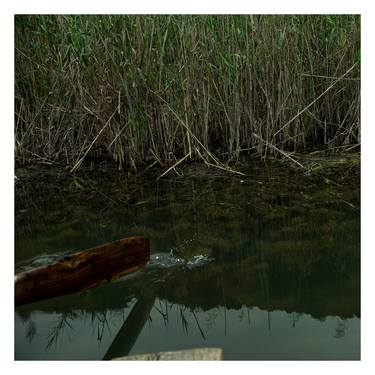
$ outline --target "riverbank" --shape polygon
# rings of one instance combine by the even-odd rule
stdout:
[[[199,162],[187,162],[179,164],[153,164],[138,171],[130,169],[118,170],[116,163],[106,160],[94,160],[84,162],[79,169],[72,174],[69,167],[54,163],[41,163],[15,167],[15,184],[16,188],[24,183],[29,184],[32,179],[56,179],[56,183],[60,181],[71,181],[71,190],[80,189],[79,184],[75,181],[88,179],[93,180],[101,180],[104,175],[118,176],[119,180],[147,177],[151,181],[157,181],[164,178],[171,177],[193,178],[203,176],[226,175],[240,181],[246,177],[249,170],[263,168],[267,171],[270,167],[276,170],[280,168],[289,170],[305,179],[309,177],[321,179],[327,183],[345,184],[356,182],[359,186],[361,165],[360,153],[346,153],[327,155],[323,152],[313,153],[286,153],[281,159],[270,157],[263,161],[255,160],[238,162],[220,166],[210,165]]]

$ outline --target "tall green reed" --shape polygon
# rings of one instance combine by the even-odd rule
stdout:
[[[342,150],[360,144],[360,17],[345,15],[254,15],[192,16],[188,15],[142,16],[104,15],[50,16],[15,16],[15,157],[17,163],[37,162],[59,162],[75,168],[96,149],[100,149],[122,166],[136,167],[154,162],[171,163],[183,157],[207,160],[211,157],[225,162],[255,155],[265,157],[280,149],[286,151],[317,149]],[[334,86],[314,102],[333,82]],[[350,74],[338,79],[354,65]]]

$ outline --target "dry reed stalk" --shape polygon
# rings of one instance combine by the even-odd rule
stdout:
[[[259,139],[266,144],[271,148],[278,152],[285,157],[295,163],[300,167],[304,169],[306,169],[306,167],[296,160],[294,159],[284,151],[278,148],[272,144],[266,141],[256,134],[254,133],[253,135],[257,138]]]
[[[75,171],[81,164],[84,159],[89,152],[92,147],[95,143],[102,133],[107,127],[110,123],[110,122],[117,111],[117,107],[105,124],[98,133],[94,139],[86,150],[83,156],[77,160],[77,161],[69,173],[71,173]]]
[[[225,170],[232,173],[243,175],[245,175],[244,173],[236,171],[228,167],[223,165],[200,141],[191,131],[172,108],[169,105],[160,95],[154,92],[152,92],[156,95],[163,101],[164,101],[167,106],[171,112],[175,115],[176,119],[187,129],[192,136],[203,149],[209,157],[213,160],[215,164],[210,163],[208,162],[203,158],[206,164],[210,166],[214,166],[220,169]],[[187,156],[191,156],[188,153],[185,157],[178,162],[179,163],[184,160]],[[199,151],[197,147],[196,149],[197,151],[201,157],[202,157],[201,153]]]
[[[355,63],[340,77],[337,79],[323,92],[309,104],[306,107],[300,111],[290,120],[284,125],[275,133],[273,134],[273,138],[283,130],[291,123],[309,108],[315,103],[337,84],[340,81],[348,74],[357,66],[357,63]]]
[[[189,157],[190,157],[190,154],[186,154],[185,156],[169,168],[164,172],[157,178],[158,180],[167,174],[178,165],[182,162]]]
[[[299,75],[307,77],[312,77],[326,79],[331,79],[329,80],[337,79],[335,80],[340,79],[340,77],[328,76],[318,75],[312,74],[302,73]],[[353,81],[360,81],[360,78],[342,78],[342,80]]]

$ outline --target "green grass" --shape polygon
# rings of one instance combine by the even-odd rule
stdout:
[[[137,168],[154,163],[173,163],[182,158],[210,161],[216,158],[223,163],[253,156],[263,157],[281,150],[288,151],[321,149],[341,151],[360,144],[360,17],[347,15],[245,16],[177,16],[127,16],[117,15],[95,16],[20,16],[15,16],[15,159],[18,165],[39,162],[57,162],[77,169],[83,160],[95,154],[107,155],[123,167]]]

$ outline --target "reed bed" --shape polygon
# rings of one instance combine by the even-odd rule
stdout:
[[[209,164],[224,167],[230,162],[255,156],[262,158],[289,152],[320,149],[340,152],[358,147],[360,142],[360,17],[353,15],[215,15],[203,16],[177,15],[149,16],[101,15],[51,15],[36,16],[16,15],[15,20],[15,158],[17,165],[40,162],[63,164],[76,171],[88,157],[111,158],[122,168],[138,168],[155,163],[165,165],[199,159]]]

